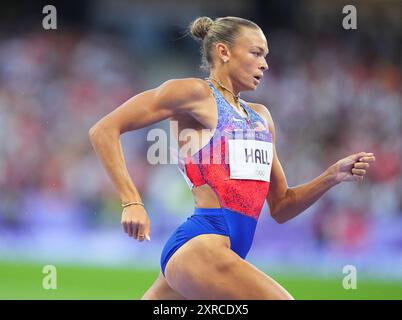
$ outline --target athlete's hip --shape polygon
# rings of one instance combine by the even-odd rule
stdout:
[[[184,229],[188,228],[191,230],[203,230],[206,232],[215,233],[229,236],[231,245],[231,249],[244,259],[247,254],[252,244],[256,227],[257,220],[252,217],[243,214],[226,208],[195,208],[193,215],[191,215],[183,225]]]
[[[230,241],[230,249],[244,259],[247,255],[251,247],[257,222],[257,220],[249,216],[224,208],[195,208],[193,214],[183,223],[176,229],[167,241],[162,251],[161,258],[161,269],[163,273],[170,258],[178,249],[191,239],[198,236],[208,234],[215,234],[227,236]]]

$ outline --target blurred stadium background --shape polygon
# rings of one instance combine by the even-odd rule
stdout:
[[[237,1],[233,0],[159,1],[102,0],[96,1],[2,2],[0,13],[0,299],[138,299],[158,274],[160,252],[169,235],[191,212],[193,205],[191,194],[175,165],[150,166],[145,154],[152,143],[146,139],[149,128],[122,135],[123,147],[131,176],[141,193],[152,222],[152,242],[140,244],[124,235],[120,226],[120,204],[116,193],[96,157],[87,137],[88,130],[96,121],[133,95],[173,78],[207,76],[198,69],[200,62],[198,44],[189,37],[184,37],[187,25],[197,16],[206,15],[213,17],[232,15],[251,19],[260,25],[268,38],[270,50],[268,61],[270,68],[258,90],[242,97],[268,105],[276,124],[278,154],[291,187],[311,180],[340,158],[359,151],[373,151],[377,160],[362,184],[343,184],[335,187],[299,217],[280,226],[270,217],[267,205],[262,211],[253,246],[247,259],[278,280],[298,299],[402,299],[402,105],[401,80],[402,6],[399,0],[335,1]],[[58,30],[42,30],[42,7],[47,4],[55,4],[58,16]],[[58,272],[58,290],[42,290],[43,265],[56,265]],[[342,7],[351,3],[357,7],[357,30],[343,30]],[[346,290],[342,288],[343,268],[348,264],[357,268],[357,290]],[[166,120],[153,126],[169,130]]]

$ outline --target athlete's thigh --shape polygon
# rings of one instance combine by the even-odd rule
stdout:
[[[172,256],[165,269],[165,274],[169,285],[182,295],[187,299],[292,299],[291,295],[281,286],[274,280],[240,257],[221,241],[221,242],[214,240],[213,236],[222,238],[225,236],[215,235],[201,235],[190,240],[185,244]]]
[[[162,273],[160,273],[158,277],[152,285],[145,293],[141,299],[144,300],[184,300],[184,297],[178,293],[170,287]]]
[[[227,272],[221,276],[228,282],[232,279],[236,279],[233,284],[229,286],[227,290],[222,290],[223,296],[228,295],[228,299],[242,299],[265,300],[293,300],[293,297],[280,284],[250,263],[236,255],[234,252],[230,253],[236,256],[237,263]]]

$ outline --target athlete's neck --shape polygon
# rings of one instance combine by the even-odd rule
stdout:
[[[212,82],[218,89],[225,98],[230,103],[237,107],[239,106],[239,91],[235,89],[232,81],[229,77],[212,71],[209,76],[209,79],[213,81]]]

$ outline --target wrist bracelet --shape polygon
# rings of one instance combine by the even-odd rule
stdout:
[[[134,202],[125,203],[127,204],[122,204],[122,207],[125,208],[132,205],[139,205],[144,206],[144,204],[142,202],[138,201],[132,201]]]

